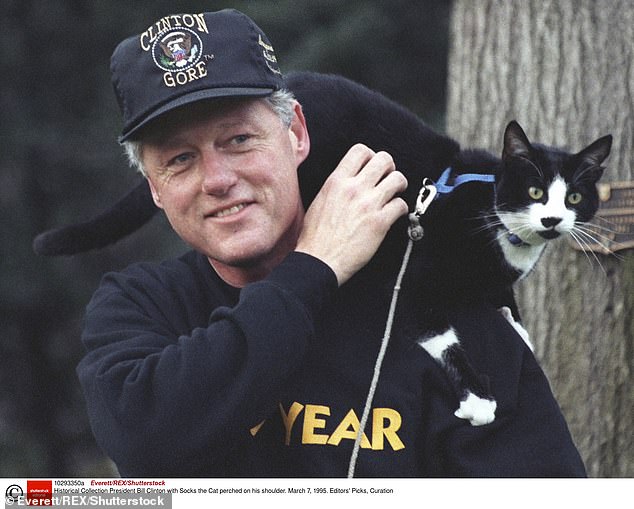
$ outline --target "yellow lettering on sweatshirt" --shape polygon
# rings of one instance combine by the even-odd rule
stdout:
[[[325,431],[328,426],[332,408],[328,406],[293,402],[287,412],[280,402],[279,406],[280,412],[285,431],[285,437],[284,442],[287,446],[291,444],[293,429],[301,426],[301,443],[307,445],[326,445],[339,446],[342,440],[355,440],[360,429],[360,422],[354,409],[350,409],[340,422],[338,422],[332,434],[328,435]],[[361,442],[361,448],[379,451],[384,450],[387,443],[392,450],[397,451],[404,449],[405,445],[398,434],[402,424],[402,417],[398,411],[388,408],[376,408],[372,410],[371,425],[371,442],[363,432]],[[296,427],[299,417],[303,412],[303,423]]]
[[[281,403],[279,405],[281,415],[285,428],[286,432],[285,439],[285,444],[290,446],[291,434],[292,428],[298,416],[302,411],[305,406],[295,401],[289,409],[288,414],[286,414],[283,407]]]
[[[343,438],[355,441],[360,428],[360,422],[352,408],[342,420],[328,440],[327,444],[331,445],[338,446]],[[372,448],[372,445],[365,434],[363,432],[360,446],[363,448]]]
[[[304,423],[302,435],[302,444],[326,444],[328,439],[328,435],[314,433],[316,429],[324,429],[326,426],[326,420],[316,417],[319,415],[330,416],[330,408],[326,406],[308,404],[305,408],[304,417]]]

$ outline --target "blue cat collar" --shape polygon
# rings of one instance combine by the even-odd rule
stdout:
[[[510,243],[514,246],[528,245],[517,235],[509,231],[508,234],[507,238]]]
[[[468,173],[457,175],[451,184],[448,183],[451,177],[452,168],[448,167],[443,172],[435,185],[437,190],[437,197],[442,194],[449,194],[456,188],[464,183],[473,182],[495,183],[495,175],[491,174],[484,174]]]

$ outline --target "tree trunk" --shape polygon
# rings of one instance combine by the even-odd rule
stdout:
[[[525,129],[529,139],[577,151],[601,135],[612,133],[615,141],[602,182],[634,180],[634,2],[626,0],[455,0],[451,22],[451,45],[449,63],[447,132],[466,146],[486,148],[500,154],[505,123],[516,118]],[[618,256],[585,254],[574,250],[564,241],[551,244],[532,275],[517,285],[517,295],[524,322],[536,346],[536,353],[549,379],[591,476],[634,477],[634,386],[632,372],[634,353],[634,251],[619,251]]]

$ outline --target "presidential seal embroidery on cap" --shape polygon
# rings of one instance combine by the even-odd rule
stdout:
[[[207,76],[206,64],[201,59],[213,59],[212,55],[203,56],[203,44],[200,34],[210,34],[203,14],[183,14],[164,17],[151,26],[139,36],[140,45],[142,50],[150,53],[155,65],[164,72],[163,81],[166,86],[171,88],[191,82]]]
[[[250,18],[236,10],[226,9],[221,11],[197,14],[176,14],[163,17],[137,36],[129,37],[118,45],[111,58],[112,81],[124,118],[124,127],[119,140],[122,142],[138,134],[140,128],[155,118],[173,109],[199,100],[229,97],[265,97],[285,87],[284,77],[280,71],[274,49],[265,34]]]
[[[199,36],[193,31],[187,28],[181,27],[166,30],[158,35],[152,46],[152,54],[154,61],[158,67],[165,71],[171,72],[178,71],[184,71],[193,66],[200,60],[202,53],[202,42]]]

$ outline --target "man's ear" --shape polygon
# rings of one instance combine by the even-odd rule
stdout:
[[[296,101],[294,109],[294,114],[289,128],[289,132],[297,160],[297,166],[305,160],[309,153],[310,149],[310,139],[306,122],[301,105]]]
[[[155,204],[158,208],[163,209],[163,206],[160,198],[160,194],[157,190],[156,187],[152,181],[149,177],[146,177],[147,182],[149,186],[151,192],[152,198]]]

